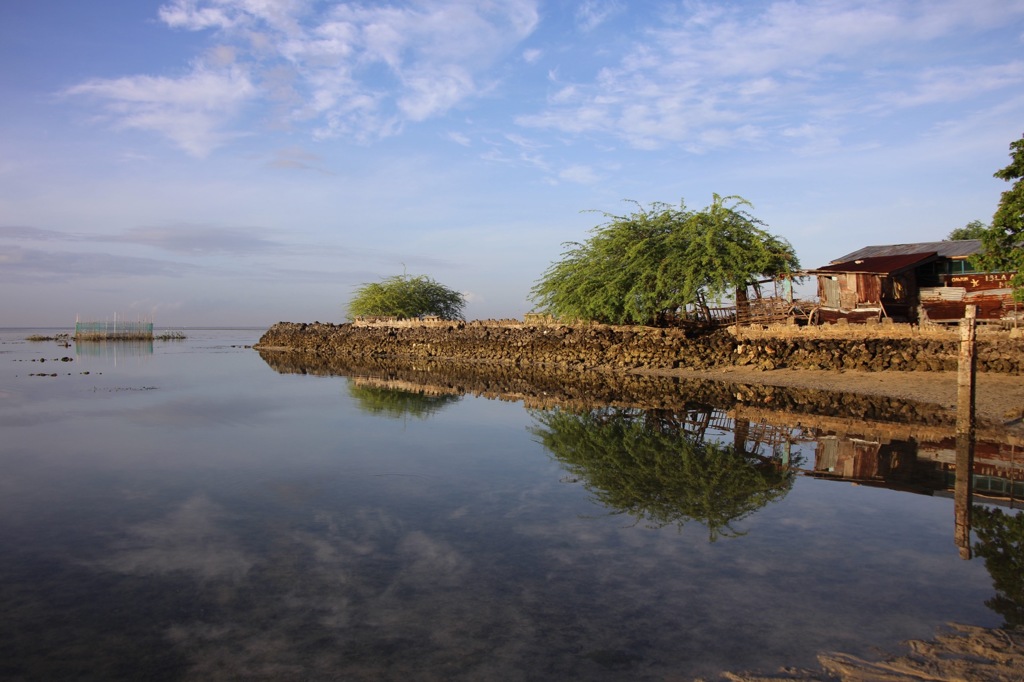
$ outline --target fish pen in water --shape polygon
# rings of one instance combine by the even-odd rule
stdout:
[[[116,317],[113,321],[92,321],[84,322],[76,319],[74,340],[79,341],[152,341],[154,337],[154,323],[150,320],[141,320],[131,321],[120,319]]]

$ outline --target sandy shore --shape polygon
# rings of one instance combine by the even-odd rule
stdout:
[[[815,370],[803,369],[781,369],[765,371],[747,367],[725,367],[709,370],[680,369],[676,370],[650,370],[650,374],[689,377],[728,382],[838,391],[861,394],[880,395],[901,399],[936,404],[955,413],[957,400],[957,374],[953,372],[880,372]],[[976,414],[979,421],[1001,424],[1009,428],[1024,430],[1024,377],[989,373],[978,373],[976,381]]]
[[[819,656],[820,670],[789,669],[770,674],[744,673],[727,673],[723,676],[732,682],[1018,682],[1024,678],[1024,630],[987,629],[960,625],[952,625],[931,640],[915,640],[904,643],[908,653],[887,656],[878,660],[868,660],[840,653],[824,653]]]

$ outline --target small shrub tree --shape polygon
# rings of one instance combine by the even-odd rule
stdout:
[[[973,220],[962,227],[953,229],[947,236],[945,240],[961,240],[982,239],[985,233],[989,230],[989,226],[978,220]]]
[[[449,320],[462,319],[462,312],[465,305],[465,297],[460,293],[424,275],[413,276],[404,274],[386,278],[380,282],[361,284],[356,290],[347,307],[347,318],[352,319],[362,316],[388,316],[402,319],[433,315]]]

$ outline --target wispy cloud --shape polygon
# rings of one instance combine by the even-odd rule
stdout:
[[[599,175],[590,166],[582,165],[574,165],[565,169],[559,173],[559,178],[566,181],[582,184],[591,184],[599,180]]]
[[[793,132],[795,119],[808,127],[884,111],[885,106],[918,106],[962,102],[982,93],[1022,88],[1024,79],[1019,59],[974,70],[958,54],[956,67],[942,65],[945,54],[965,32],[995,29],[1024,16],[1024,2],[983,2],[969,5],[951,0],[934,3],[833,0],[826,2],[775,2],[753,12],[747,6],[688,3],[666,17],[663,25],[651,28],[617,63],[601,69],[591,82],[556,83],[544,110],[516,118],[521,125],[573,134],[599,134],[622,138],[640,150],[675,144],[694,151],[768,141],[782,143]],[[934,56],[922,71],[922,55]]]
[[[526,63],[533,64],[539,61],[543,55],[543,51],[535,48],[525,50],[522,54],[522,58]]]
[[[406,125],[443,114],[462,101],[488,91],[487,70],[533,31],[539,19],[535,0],[502,0],[488,3],[454,0],[366,5],[359,3],[316,4],[294,0],[175,0],[162,6],[157,16],[171,29],[209,32],[213,46],[193,64],[191,72],[181,77],[138,75],[115,79],[94,79],[66,89],[66,94],[95,97],[114,126],[158,132],[192,155],[203,156],[226,141],[243,105],[256,102],[276,112],[282,123],[312,125],[315,138],[342,136],[365,140],[395,135]]]
[[[152,247],[174,253],[196,255],[257,253],[279,248],[280,244],[258,236],[258,230],[250,228],[231,228],[184,224],[156,227],[142,227],[129,230],[120,235],[107,238],[102,241],[138,244]]]
[[[899,91],[887,93],[883,98],[883,103],[890,106],[909,107],[948,102],[967,101],[987,92],[1011,88],[1020,89],[1024,83],[1024,61],[1015,61],[1010,63],[987,67],[951,67],[928,69],[908,83],[909,87]]]
[[[0,225],[0,240],[35,241],[67,241],[72,238],[65,233],[53,230],[44,229],[28,226],[8,226]]]
[[[324,158],[318,155],[299,147],[291,147],[276,150],[267,165],[272,168],[291,170],[310,170],[329,175],[333,174],[324,167]]]
[[[591,31],[608,20],[615,15],[623,11],[622,5],[614,0],[584,0],[576,9],[575,16],[577,24],[582,31],[587,32]]]
[[[175,224],[163,226],[140,227],[109,234],[90,235],[21,226],[0,226],[0,281],[56,281],[65,282],[82,279],[119,277],[174,278],[201,273],[226,276],[230,273],[222,265],[204,259],[226,255],[237,257],[253,257],[269,254],[280,256],[303,250],[267,238],[260,229],[244,227],[222,227],[188,224]],[[139,255],[139,246],[169,254],[168,258],[156,258]],[[112,247],[113,252],[101,251],[104,247]],[[31,248],[38,243],[41,248]]]
[[[461,146],[468,147],[471,145],[471,139],[465,134],[455,131],[450,131],[444,136],[449,140]]]
[[[172,253],[194,255],[234,254],[239,255],[282,250],[283,244],[265,237],[261,229],[253,227],[228,227],[183,223],[133,228],[116,233],[104,234],[82,234],[43,229],[27,226],[0,226],[0,240],[47,242],[133,244],[151,247]]]
[[[194,272],[198,269],[191,265],[135,256],[116,255],[111,253],[46,251],[0,245],[0,281],[19,283],[27,281],[44,281],[67,282],[84,278],[151,277],[180,277]]]
[[[106,115],[115,127],[137,129],[161,134],[188,153],[197,157],[203,157],[231,137],[225,126],[245,103],[256,95],[256,90],[245,71],[235,67],[215,71],[199,64],[189,75],[179,78],[144,76],[133,76],[114,79],[93,79],[67,89],[63,94],[87,96],[101,101]]]

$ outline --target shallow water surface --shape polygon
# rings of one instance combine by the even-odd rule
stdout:
[[[0,677],[20,679],[215,679],[620,680],[712,678],[722,671],[814,665],[816,652],[833,649],[866,656],[910,638],[930,637],[946,621],[997,627],[1004,620],[984,604],[995,592],[984,562],[961,560],[953,541],[953,499],[807,476],[822,455],[820,442],[756,443],[752,430],[736,438],[734,422],[705,423],[696,436],[687,416],[597,405],[588,410],[550,408],[357,378],[275,370],[252,349],[259,330],[193,330],[185,341],[89,348],[23,341],[29,331],[0,331],[0,548]]]

